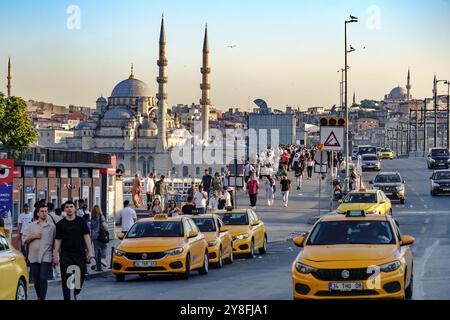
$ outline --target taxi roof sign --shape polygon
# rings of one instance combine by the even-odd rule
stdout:
[[[168,215],[166,214],[162,214],[162,213],[160,214],[156,214],[154,217],[155,220],[164,220],[168,219]]]
[[[346,217],[365,217],[366,215],[364,210],[349,210],[348,212],[347,210]]]

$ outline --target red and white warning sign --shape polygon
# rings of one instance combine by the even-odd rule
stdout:
[[[339,151],[343,150],[344,142],[344,127],[321,127],[320,136],[320,143],[324,145],[323,150],[328,151]]]

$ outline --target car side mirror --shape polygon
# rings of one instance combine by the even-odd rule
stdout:
[[[413,244],[415,242],[415,238],[411,236],[405,235],[401,237],[401,245],[404,246]]]
[[[298,236],[293,239],[294,244],[298,247],[303,247],[304,239],[304,237],[302,236]]]
[[[228,230],[225,226],[221,226],[219,232],[222,233],[229,231]]]
[[[254,220],[251,225],[254,226],[256,226],[260,224],[260,221],[258,220]]]
[[[340,204],[344,203],[343,202],[343,199],[341,199],[337,202]]]
[[[430,153],[429,155],[428,153],[427,157],[431,157]]]
[[[406,184],[406,182],[407,181],[403,180],[403,184]]]
[[[122,232],[123,233],[118,234],[117,238],[120,240],[123,240],[125,236],[126,235]]]
[[[434,178],[432,177],[429,178],[430,180]]]
[[[373,181],[369,181],[369,184],[373,185]]]
[[[198,236],[198,232],[194,231],[190,231],[188,238],[193,238]]]

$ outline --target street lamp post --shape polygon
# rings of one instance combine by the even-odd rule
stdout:
[[[345,168],[345,179],[344,192],[349,192],[349,174],[350,176],[349,169],[349,121],[348,98],[348,67],[347,54],[356,50],[350,46],[350,50],[347,49],[347,24],[351,23],[358,22],[358,18],[350,15],[350,20],[345,20],[344,28],[345,40],[344,38],[345,52],[345,64],[344,68],[345,76],[345,91],[344,95],[345,117],[345,141],[344,150],[346,167]]]
[[[448,91],[447,94],[447,133],[447,149],[450,149],[450,81],[448,80],[447,80],[444,82],[447,86]]]

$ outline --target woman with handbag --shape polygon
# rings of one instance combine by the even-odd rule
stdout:
[[[96,266],[96,271],[102,271],[102,259],[106,259],[107,244],[109,241],[108,225],[107,224],[100,207],[96,204],[93,208],[91,215],[91,236],[93,241],[95,254]]]

